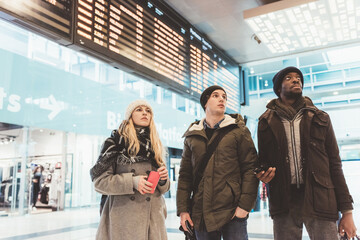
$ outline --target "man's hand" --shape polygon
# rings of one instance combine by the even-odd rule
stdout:
[[[348,212],[350,213],[345,213],[343,214],[338,227],[338,231],[342,237],[346,233],[348,237],[348,239],[351,239],[356,236],[356,232],[357,230],[353,220],[352,212]]]
[[[265,172],[266,171],[262,171],[256,174],[256,177],[263,182],[266,183],[270,182],[270,181],[274,178],[276,169],[275,167],[271,167]]]
[[[185,223],[186,219],[189,222],[192,227],[194,226],[189,213],[187,212],[183,212],[181,213],[180,214],[180,219],[181,223],[180,221],[182,228],[183,226],[184,231],[188,231],[188,230]]]
[[[232,219],[235,217],[240,218],[246,218],[249,212],[248,212],[245,210],[239,207],[237,207],[233,216]]]

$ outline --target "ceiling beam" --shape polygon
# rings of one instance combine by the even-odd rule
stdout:
[[[256,0],[256,1],[260,6],[268,4],[279,1],[281,0]]]

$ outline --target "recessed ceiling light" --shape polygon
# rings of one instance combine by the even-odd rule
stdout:
[[[314,48],[346,41],[355,41],[360,38],[360,24],[358,24],[356,19],[360,17],[360,1],[348,0],[294,0],[292,1],[278,1],[255,8],[244,11],[244,18],[250,27],[259,38],[268,48],[272,53],[280,53],[299,50]],[[300,40],[301,44],[293,45],[294,40]]]

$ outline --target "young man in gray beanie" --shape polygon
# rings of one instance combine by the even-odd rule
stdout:
[[[246,127],[242,117],[238,114],[225,114],[227,99],[227,94],[222,87],[215,85],[204,90],[200,98],[200,103],[207,115],[203,120],[192,123],[184,135],[185,139],[179,175],[177,194],[177,213],[180,218],[182,227],[187,231],[186,220],[195,229],[195,233],[198,240],[220,240],[222,236],[224,240],[237,239],[241,240],[248,239],[247,230],[247,217],[254,205],[257,196],[258,180],[253,173],[257,160],[257,154],[249,131]],[[205,163],[201,171],[201,163]],[[211,145],[214,141],[217,145]]]
[[[270,208],[270,214],[273,219],[274,240],[290,240],[302,239],[303,226],[304,224],[311,239],[338,239],[338,233],[352,237],[356,236],[356,228],[352,217],[353,201],[347,186],[342,169],[338,147],[329,115],[315,107],[310,98],[301,96],[304,82],[303,74],[297,67],[287,67],[276,74],[273,79],[274,85],[273,89],[278,98],[269,102],[265,113],[260,116],[258,127],[258,141],[259,159],[262,166],[270,167],[265,169],[256,175],[259,179],[270,186],[269,198]],[[339,211],[342,215],[338,228],[336,222],[339,217]]]

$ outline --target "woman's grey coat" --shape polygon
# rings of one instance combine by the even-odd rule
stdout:
[[[161,186],[158,184],[154,194],[148,194],[142,195],[137,191],[133,185],[133,176],[142,175],[148,175],[149,171],[156,169],[148,162],[137,162],[130,164],[116,164],[116,173],[114,176],[114,167],[110,165],[109,169],[98,177],[94,179],[94,184],[96,191],[109,196],[104,206],[96,236],[96,240],[166,240],[167,236],[165,224],[165,220],[167,213],[165,201],[162,195],[169,190],[170,182],[168,179],[165,185]]]

